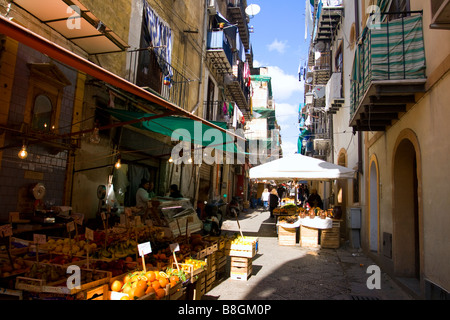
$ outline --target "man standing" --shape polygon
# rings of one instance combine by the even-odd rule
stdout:
[[[151,198],[148,190],[150,186],[150,181],[146,180],[148,179],[143,178],[140,184],[136,194],[136,207],[140,210],[135,213],[138,215],[143,216],[146,214],[148,207],[148,202]]]

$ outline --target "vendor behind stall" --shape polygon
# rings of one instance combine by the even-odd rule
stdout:
[[[323,209],[323,202],[320,196],[317,192],[317,189],[313,189],[312,188],[311,193],[306,202],[308,203],[311,208],[316,207],[320,207],[318,208]]]
[[[150,186],[153,185],[151,182],[146,179],[142,179],[136,194],[136,208],[140,210],[134,213],[137,215],[143,215],[147,212],[148,206],[148,202],[152,197],[149,192]],[[153,195],[154,197],[154,192],[152,191],[151,191]]]
[[[172,184],[169,189],[170,192],[169,197],[176,198],[183,198],[183,197],[179,190],[178,191],[178,186],[176,184]]]

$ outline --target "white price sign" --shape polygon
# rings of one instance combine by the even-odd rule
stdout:
[[[180,250],[179,244],[177,243],[172,243],[174,244],[170,244],[170,248],[172,252],[176,252]]]
[[[140,257],[141,256],[143,256],[152,252],[151,246],[150,242],[145,242],[147,243],[138,244],[138,249]]]

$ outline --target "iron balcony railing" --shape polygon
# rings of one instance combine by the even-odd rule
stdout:
[[[426,75],[426,67],[423,31],[422,11],[413,11],[409,12],[400,12],[382,13],[381,16],[385,16],[389,15],[399,17],[394,20],[373,24],[364,30],[362,37],[362,43],[356,48],[351,81],[351,102],[350,119],[355,114],[362,99],[373,81],[395,81],[411,79],[425,79]]]
[[[158,65],[154,64],[145,64],[141,61],[148,61],[148,59],[142,59],[142,55],[150,55],[154,53],[147,48],[128,51],[128,67],[128,80],[157,94],[167,100],[184,109],[185,108],[188,94],[188,87],[190,80],[187,78],[170,64],[166,62],[167,69],[171,71],[171,75],[163,75]],[[154,77],[151,79],[146,75],[161,73],[161,76]]]

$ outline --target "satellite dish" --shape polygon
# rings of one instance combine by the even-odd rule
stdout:
[[[315,50],[321,52],[323,52],[325,50],[326,46],[324,42],[321,41],[319,42],[315,45]]]
[[[259,5],[255,4],[251,4],[245,9],[245,13],[252,18],[253,17],[259,13],[261,9]]]
[[[312,77],[308,77],[306,80],[307,85],[308,84],[312,83],[313,79]]]

